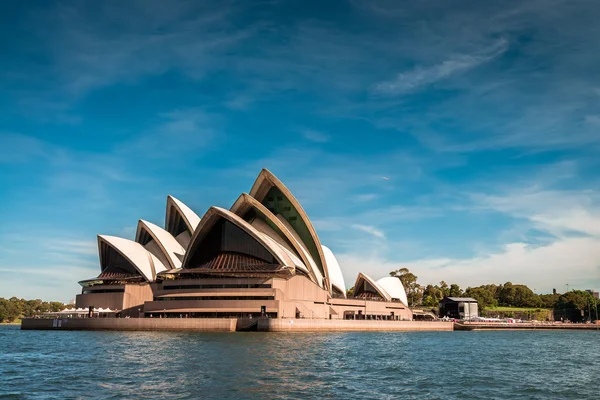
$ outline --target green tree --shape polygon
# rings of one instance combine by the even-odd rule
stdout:
[[[407,268],[402,268],[389,272],[390,276],[399,278],[406,292],[408,301],[410,306],[417,305],[421,303],[422,298],[422,294],[419,286],[417,282],[418,277],[410,272]]]
[[[462,290],[459,286],[458,284],[451,284],[449,290],[449,296],[452,297],[459,297],[463,295],[463,291]]]
[[[442,291],[439,286],[428,284],[425,288],[423,292],[423,305],[430,307],[438,307],[440,302],[444,296]]]
[[[555,315],[575,322],[591,319],[590,311],[594,304],[594,299],[590,293],[578,290],[574,290],[561,295],[560,295],[555,307]]]
[[[447,297],[450,296],[450,289],[446,282],[441,280],[439,288],[442,291],[443,297]]]
[[[46,302],[39,299],[31,300],[20,299],[16,297],[12,297],[9,299],[0,298],[0,322],[11,322],[20,317],[30,317],[37,314],[52,311],[59,311],[65,308],[65,304],[60,302]]]
[[[560,296],[559,294],[540,294],[539,297],[541,303],[541,307],[546,308],[551,308],[549,309],[555,308]]]
[[[469,287],[464,293],[465,296],[473,298],[477,300],[480,308],[493,307],[498,306],[498,301],[496,297],[497,293],[497,285],[483,285],[478,287],[473,288]]]

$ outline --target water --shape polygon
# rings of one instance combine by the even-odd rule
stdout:
[[[503,399],[512,398],[539,399],[600,399],[599,376],[600,334],[596,332],[536,331],[362,333],[238,333],[94,332],[19,331],[18,327],[1,326],[0,331],[0,398],[65,399],[88,398],[115,399],[127,398],[144,399],[238,399],[332,398],[413,399]]]

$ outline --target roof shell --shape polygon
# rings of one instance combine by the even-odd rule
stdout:
[[[382,298],[388,301],[391,301],[391,298],[389,294],[375,281],[367,275],[361,272],[360,271],[354,284],[355,290],[356,293],[356,288],[359,288],[364,281],[368,282],[378,293]]]
[[[304,264],[297,256],[280,244],[275,240],[265,233],[259,232],[259,233],[263,238],[265,242],[269,244],[273,251],[277,252],[281,259],[286,260],[284,265],[293,266],[301,269],[307,274],[309,274],[308,268]]]
[[[284,250],[275,241],[257,230],[239,216],[223,208],[213,206],[205,213],[192,237],[183,261],[182,266],[185,269],[201,241],[219,219],[223,218],[227,220],[242,229],[257,241],[271,253],[280,264],[295,269],[294,263]]]
[[[277,188],[287,200],[295,210],[306,228],[310,237],[309,240],[313,243],[303,243],[309,252],[319,268],[322,269],[327,285],[326,289],[331,293],[331,282],[324,254],[317,234],[308,216],[298,201],[284,184],[273,174],[268,169],[263,169],[258,176],[250,191],[250,195],[262,203],[265,198],[273,187]]]
[[[397,299],[401,301],[404,305],[408,306],[408,301],[406,293],[402,283],[399,278],[388,276],[390,277],[385,277],[378,280],[377,283],[381,287],[389,294],[392,299]]]
[[[322,249],[325,257],[329,274],[331,281],[332,287],[334,287],[343,294],[344,298],[346,297],[346,288],[342,271],[336,258],[332,251],[326,246],[322,245]]]
[[[247,193],[243,193],[236,201],[231,208],[230,211],[241,217],[250,209],[253,208],[259,212],[280,231],[284,238],[293,248],[299,256],[309,275],[316,284],[323,288],[323,277],[314,260],[300,239],[297,234],[285,219],[281,219],[276,216],[261,203]]]
[[[136,235],[136,242],[140,242],[141,236],[143,231],[146,231],[159,246],[169,263],[168,269],[181,268],[181,261],[180,256],[185,255],[185,250],[177,240],[168,232],[162,228],[154,224],[144,220],[139,220]]]
[[[200,221],[200,217],[193,211],[182,202],[176,198],[168,194],[167,199],[166,214],[165,227],[169,227],[169,223],[170,219],[175,217],[171,213],[171,206],[174,206],[176,210],[182,217],[187,226],[191,233],[193,233],[197,227]]]
[[[167,268],[161,263],[159,259],[146,250],[141,244],[130,240],[118,237],[105,235],[98,235],[98,243],[101,267],[103,271],[106,268],[101,249],[102,245],[105,244],[126,258],[145,279],[149,282],[154,282],[157,273],[167,270]]]

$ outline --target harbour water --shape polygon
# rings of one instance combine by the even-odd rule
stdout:
[[[18,326],[0,326],[0,398],[63,399],[95,398],[106,399],[236,399],[337,398],[410,399],[502,399],[515,398],[538,399],[596,399],[600,397],[600,336],[598,332],[538,331],[327,333],[220,333],[21,331]]]

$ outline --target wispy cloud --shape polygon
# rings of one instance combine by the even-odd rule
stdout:
[[[369,202],[378,198],[379,196],[378,194],[374,193],[366,193],[362,194],[359,194],[354,196],[353,199],[358,202]]]
[[[425,67],[418,67],[412,70],[398,74],[395,79],[378,83],[373,86],[373,92],[385,95],[397,95],[412,91],[435,82],[469,70],[490,61],[505,52],[508,48],[508,40],[502,39],[477,53],[471,54],[465,54],[453,57],[436,65]]]
[[[174,154],[195,153],[199,155],[201,150],[207,148],[216,138],[217,117],[209,114],[201,108],[187,108],[163,113],[158,116],[160,120],[156,127],[134,138],[128,143],[123,144],[120,148],[116,149],[116,153],[123,154],[134,154],[137,159],[151,158],[170,158]],[[221,131],[219,137],[224,138],[225,134]]]
[[[239,29],[233,25],[235,9],[226,3],[216,9],[207,3],[176,1],[167,8],[159,1],[123,4],[118,2],[106,1],[93,10],[78,6],[59,5],[53,11],[54,20],[43,19],[57,32],[49,43],[54,55],[56,73],[73,95],[82,95],[93,89],[120,82],[132,83],[145,76],[164,73],[174,66],[192,77],[199,78],[223,61],[214,57],[218,54],[223,55],[227,49],[245,39],[251,30]],[[127,21],[121,17],[125,13],[138,15],[138,22]]]
[[[76,240],[68,239],[50,238],[45,241],[44,247],[50,251],[59,254],[66,254],[88,256],[97,256],[98,252],[97,242],[94,240]]]
[[[306,140],[317,143],[325,143],[330,141],[331,140],[330,136],[323,132],[318,131],[310,129],[303,129],[301,132],[302,135]]]
[[[485,195],[475,196],[476,201],[486,207],[521,218],[529,220],[539,229],[545,230],[555,235],[563,237],[575,232],[600,237],[600,193],[591,190],[573,191],[541,190],[537,188],[532,188],[512,192],[505,195]]]
[[[15,260],[26,269],[38,265],[96,265],[94,245],[76,244],[84,236],[93,242],[96,232],[132,237],[131,227],[139,217],[160,223],[164,218],[164,197],[168,192],[182,197],[200,213],[213,204],[228,207],[241,191],[248,189],[260,168],[269,167],[294,192],[313,221],[322,239],[354,267],[373,274],[412,260],[422,276],[435,281],[436,269],[442,268],[457,279],[483,265],[515,261],[524,271],[529,263],[546,261],[538,254],[554,247],[586,254],[580,265],[592,265],[594,253],[587,247],[599,234],[597,179],[599,146],[598,47],[594,40],[600,8],[590,2],[578,7],[562,0],[505,1],[500,9],[490,2],[441,2],[353,1],[334,15],[314,7],[297,14],[290,2],[263,2],[250,8],[244,1],[204,2],[176,1],[166,4],[157,0],[129,3],[107,0],[96,6],[59,2],[40,12],[30,8],[19,9],[23,16],[18,37],[0,69],[1,97],[8,110],[3,114],[4,133],[0,135],[0,160],[3,208],[1,233],[15,231],[32,224],[45,233],[60,225],[74,234],[56,237],[63,242],[38,245],[46,260],[24,255],[25,243],[1,242],[7,265]],[[529,173],[555,163],[545,174],[553,180]],[[587,160],[587,172],[573,166]]]
[[[8,164],[28,162],[38,158],[46,159],[56,154],[56,148],[47,146],[45,142],[37,138],[26,135],[10,132],[0,132],[0,164],[4,163]]]
[[[357,224],[355,224],[351,226],[353,227],[353,228],[367,233],[371,235],[381,239],[385,239],[386,237],[383,231],[373,226]]]

